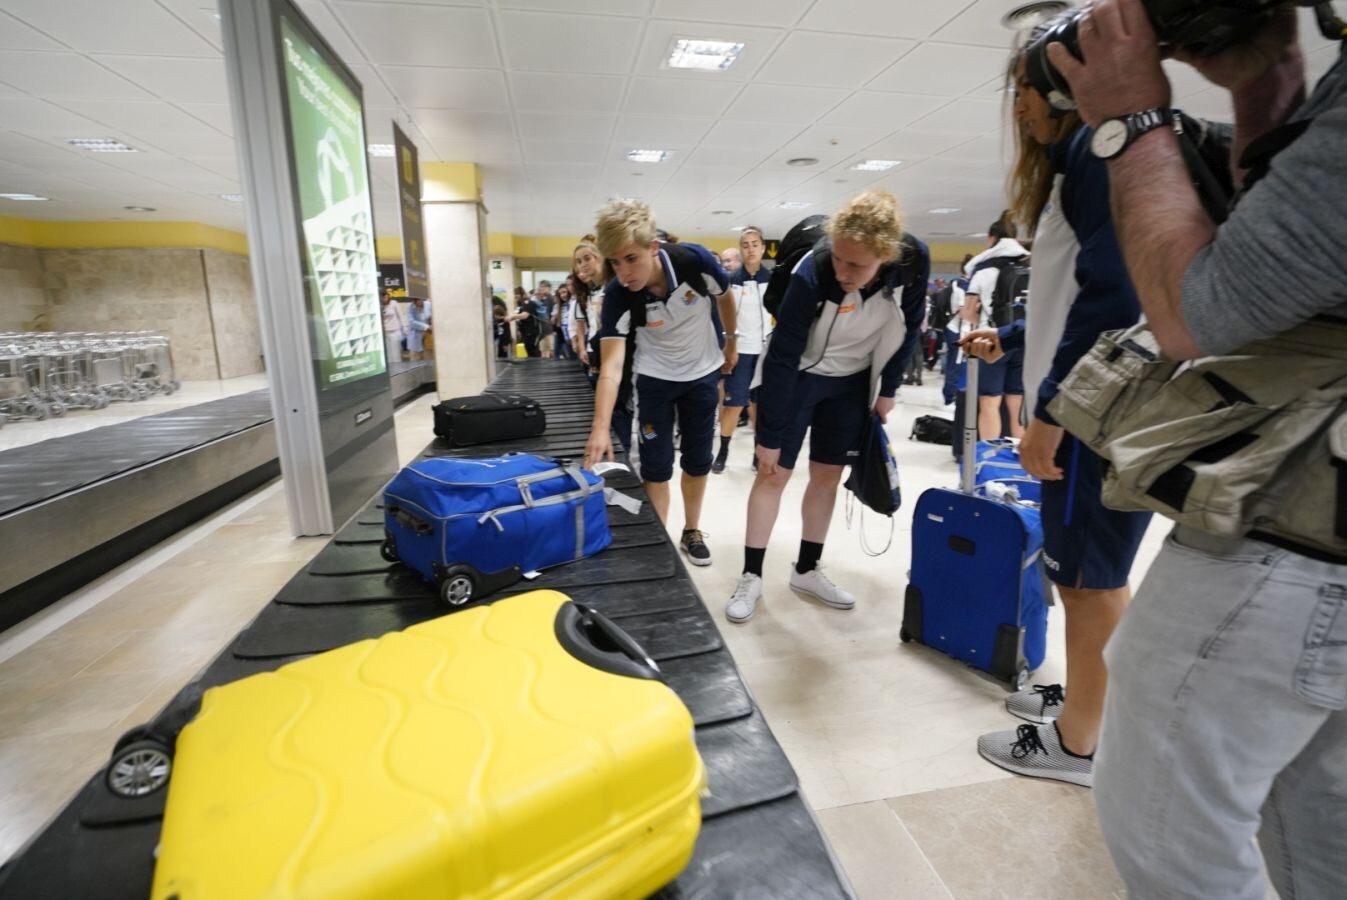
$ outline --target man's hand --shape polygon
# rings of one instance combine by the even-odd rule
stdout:
[[[1061,427],[1048,424],[1040,419],[1032,418],[1019,446],[1020,463],[1027,473],[1043,481],[1061,480],[1065,475],[1055,462],[1055,457],[1064,433]]]
[[[1153,108],[1170,108],[1171,88],[1161,64],[1161,53],[1154,30],[1141,0],[1094,0],[1080,18],[1078,30],[1079,43],[1084,62],[1078,61],[1063,44],[1056,42],[1047,47],[1048,58],[1069,82],[1081,118],[1092,128],[1108,119],[1118,118]]]
[[[1006,354],[1001,344],[998,330],[994,328],[971,331],[959,341],[961,348],[969,355],[993,364],[999,360]]]
[[[593,430],[587,442],[584,464],[584,468],[591,468],[597,463],[606,459],[610,461],[614,460],[614,452],[610,433],[607,429],[603,431]]]
[[[737,346],[735,340],[731,339],[726,342],[724,350],[724,364],[721,369],[722,374],[728,375],[732,373],[737,365],[738,357]]]
[[[780,448],[770,449],[755,444],[755,451],[758,462],[758,473],[766,475],[772,475],[780,471],[779,463],[781,452]]]
[[[1292,54],[1298,55],[1298,24],[1294,8],[1288,4],[1276,9],[1268,22],[1252,39],[1230,47],[1212,56],[1199,56],[1181,49],[1174,53],[1173,58],[1189,64],[1213,84],[1234,92],[1241,90],[1264,76],[1272,67]]]
[[[893,410],[896,404],[896,397],[886,397],[881,395],[877,399],[874,408],[874,413],[880,418],[881,422],[887,424],[888,417],[889,413]]]

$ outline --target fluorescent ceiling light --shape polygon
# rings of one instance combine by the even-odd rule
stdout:
[[[895,160],[873,159],[868,159],[857,163],[849,168],[857,171],[876,172],[886,171],[900,165],[901,161]]]
[[[230,202],[236,203],[240,203],[244,200],[243,195],[239,194],[219,194],[220,199]]]
[[[148,212],[157,211],[157,208],[145,206],[130,205],[123,208],[126,210],[140,212]]]
[[[777,208],[791,210],[807,208],[812,205],[811,202],[803,201],[783,201],[777,205]]]
[[[956,213],[961,211],[961,208],[940,207],[938,208],[929,209],[928,212],[932,214],[936,214],[940,215]]]
[[[139,151],[117,140],[108,138],[79,138],[66,141],[75,147],[93,152],[139,152]]]
[[[670,157],[670,152],[665,150],[635,149],[627,152],[626,157],[629,161],[647,163],[657,163],[666,161]]]
[[[395,153],[395,148],[393,144],[370,144],[367,146],[368,154],[373,157],[392,157]]]
[[[817,158],[809,157],[797,157],[786,160],[786,165],[794,167],[805,167],[817,165],[819,161]]]
[[[730,230],[734,232],[741,232],[747,228],[747,225],[740,225],[738,226],[733,226]]]
[[[675,39],[665,66],[672,68],[694,69],[705,71],[724,71],[734,63],[744,48],[745,43],[701,40]]]
[[[976,238],[982,237],[984,238],[988,236],[982,232],[974,232],[969,234],[966,236]]]
[[[15,201],[48,201],[50,198],[28,193],[0,193],[0,199]]]
[[[726,210],[723,209],[719,210],[714,210],[710,213],[713,215],[729,215],[733,214],[733,210]]]

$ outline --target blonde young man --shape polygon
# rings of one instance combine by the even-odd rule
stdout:
[[[712,555],[698,526],[712,455],[720,373],[732,371],[737,361],[735,308],[727,277],[716,257],[708,249],[692,243],[663,243],[657,239],[655,220],[648,206],[635,200],[614,201],[600,210],[596,228],[598,248],[617,276],[605,287],[599,336],[602,343],[602,365],[596,389],[596,410],[586,452],[586,466],[612,458],[611,420],[620,385],[628,335],[634,333],[636,350],[635,372],[640,474],[659,519],[667,522],[674,455],[673,436],[676,411],[681,435],[681,485],[686,519],[679,546],[693,565],[710,566]]]
[[[739,242],[742,266],[730,275],[731,289],[736,299],[737,343],[738,361],[733,371],[725,375],[723,381],[724,398],[720,416],[720,446],[712,468],[713,474],[723,473],[727,463],[730,444],[742,411],[747,407],[753,421],[757,391],[751,388],[758,360],[772,329],[772,317],[764,308],[762,300],[771,272],[762,265],[765,246],[761,230],[755,226],[747,226],[741,233]]]
[[[836,609],[852,610],[856,599],[826,576],[819,566],[844,467],[855,460],[872,411],[884,421],[894,406],[900,377],[910,354],[917,351],[930,266],[927,246],[904,232],[897,202],[887,191],[875,190],[853,197],[827,222],[827,235],[795,267],[777,315],[777,326],[764,363],[756,433],[758,472],[748,502],[744,571],[725,610],[728,620],[740,624],[753,617],[763,593],[763,560],[784,492],[809,432],[809,480],[802,503],[802,542],[788,580],[791,588]]]

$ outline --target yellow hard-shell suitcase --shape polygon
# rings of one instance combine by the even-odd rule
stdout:
[[[325,898],[644,897],[673,880],[689,861],[698,831],[705,772],[694,743],[692,716],[631,639],[605,619],[555,592],[537,591],[458,613],[293,663],[205,692],[199,713],[178,738],[152,892],[153,898]]]

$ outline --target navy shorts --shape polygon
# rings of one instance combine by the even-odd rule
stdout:
[[[810,460],[828,465],[849,465],[857,457],[870,411],[871,376],[868,369],[855,375],[835,377],[804,372],[799,375],[793,398],[794,413],[790,427],[783,436],[779,465],[788,469],[794,469],[807,430],[810,434]]]
[[[1101,497],[1103,466],[1101,458],[1068,433],[1064,435],[1054,461],[1064,473],[1063,480],[1043,481],[1041,510],[1044,535],[1044,559],[1049,579],[1062,586],[1101,590],[1115,589],[1127,585],[1132,565],[1151,518],[1150,512],[1121,512],[1104,507]]]
[[[1024,363],[1024,352],[1021,347],[1007,352],[1003,360],[1006,366],[1003,394],[1010,395],[1024,395],[1023,373]]]
[[[1006,392],[1007,373],[1009,366],[1010,354],[1008,353],[995,363],[979,361],[978,368],[978,391],[979,397],[994,397],[1003,396]]]
[[[639,374],[636,379],[636,395],[641,479],[646,482],[667,482],[672,478],[674,457],[673,436],[676,412],[681,438],[679,450],[682,470],[690,476],[706,476],[712,467],[714,434],[719,398],[717,389],[721,373],[718,369],[703,377],[689,382],[674,382]]]
[[[722,376],[724,389],[724,406],[737,408],[747,406],[756,400],[756,391],[750,390],[758,359],[758,354],[740,354],[736,365],[731,374]]]

